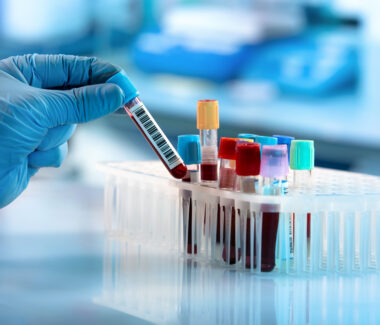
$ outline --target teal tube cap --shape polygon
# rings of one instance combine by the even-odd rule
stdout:
[[[131,82],[124,71],[122,70],[107,80],[106,83],[112,83],[118,85],[123,91],[125,98],[124,104],[128,103],[130,101],[134,98],[138,97],[139,96],[139,92],[138,91]]]
[[[290,153],[290,168],[294,170],[310,170],[314,168],[314,160],[315,156],[314,147],[314,141],[310,140],[294,140],[291,142]]]
[[[186,165],[199,164],[201,163],[201,148],[200,139],[199,135],[179,135],[178,138],[177,150],[179,154],[183,160]]]

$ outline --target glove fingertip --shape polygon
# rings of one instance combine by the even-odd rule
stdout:
[[[109,104],[110,112],[112,112],[120,107],[124,105],[125,99],[124,93],[123,91],[118,85],[114,84],[104,84],[102,86],[104,90],[105,94],[104,94],[109,100]]]

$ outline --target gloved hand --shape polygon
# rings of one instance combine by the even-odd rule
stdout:
[[[5,59],[0,61],[0,208],[10,203],[26,188],[30,178],[42,167],[56,167],[60,166],[67,152],[67,142],[75,130],[75,123],[83,123],[100,117],[114,111],[124,103],[124,92],[116,85],[103,83],[121,69],[95,58],[58,55],[25,55]]]

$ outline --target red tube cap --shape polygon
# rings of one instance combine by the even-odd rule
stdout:
[[[260,152],[260,143],[242,143],[238,143],[236,147],[236,174],[240,176],[254,176],[260,174],[260,165],[261,161]]]
[[[220,140],[218,156],[218,158],[225,159],[235,160],[236,158],[236,147],[237,139],[233,138],[229,138],[223,137]]]

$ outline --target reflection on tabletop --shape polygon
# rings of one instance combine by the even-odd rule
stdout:
[[[380,319],[380,313],[375,307],[379,297],[380,279],[377,274],[350,276],[339,275],[307,277],[263,275],[259,276],[248,273],[218,268],[176,256],[160,247],[149,248],[118,239],[105,239],[103,278],[103,296],[94,299],[97,303],[155,323],[222,324],[318,324],[326,323],[341,324],[360,323],[377,323]]]

